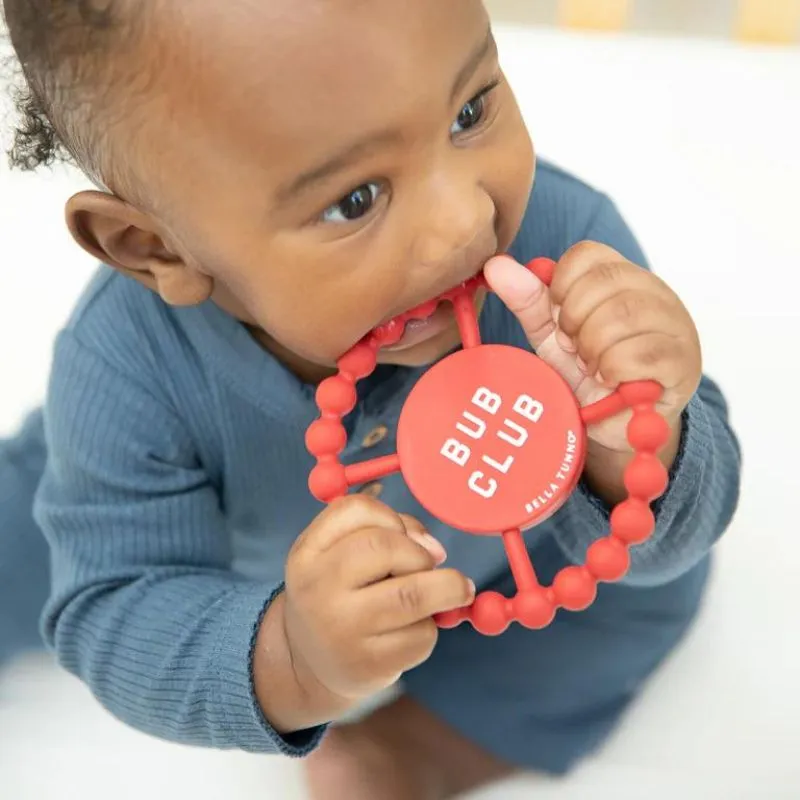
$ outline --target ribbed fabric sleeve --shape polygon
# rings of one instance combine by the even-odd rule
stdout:
[[[255,701],[250,662],[258,622],[279,586],[267,586],[231,572],[231,544],[218,497],[172,409],[81,345],[70,332],[64,332],[58,342],[46,413],[50,460],[39,494],[36,513],[52,552],[54,588],[46,610],[44,632],[64,667],[84,680],[106,708],[123,721],[144,732],[181,743],[300,756],[314,747],[322,733],[321,728],[281,738],[268,724]]]

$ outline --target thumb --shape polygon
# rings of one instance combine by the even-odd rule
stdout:
[[[426,550],[427,550],[434,559],[436,566],[440,566],[447,558],[446,552],[442,544],[430,534],[418,520],[406,514],[399,514],[405,527],[407,536]]]
[[[487,283],[519,321],[532,347],[536,350],[556,329],[549,289],[534,273],[524,266],[508,256],[499,256],[490,260],[485,267],[484,273]]]

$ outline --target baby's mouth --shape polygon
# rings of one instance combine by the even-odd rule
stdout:
[[[432,301],[385,324],[375,332],[382,350],[390,352],[399,352],[415,347],[437,336],[453,326],[455,319],[452,306],[444,301]]]
[[[485,286],[482,272],[468,281],[450,290],[441,296],[428,301],[376,328],[373,334],[383,351],[398,352],[415,347],[435,337],[456,325],[455,313],[452,303],[453,297],[465,291],[474,297],[477,290]]]

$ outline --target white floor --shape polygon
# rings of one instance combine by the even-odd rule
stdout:
[[[483,797],[584,800],[588,797],[711,800],[787,800],[800,798],[800,689],[800,634],[792,585],[800,555],[795,459],[800,447],[797,416],[800,271],[800,119],[796,113],[800,89],[800,53],[735,49],[730,45],[580,37],[503,28],[499,39],[540,151],[612,193],[642,239],[657,269],[681,293],[697,318],[705,343],[707,367],[727,391],[747,458],[741,512],[720,550],[719,567],[703,618],[689,641],[657,678],[612,743],[576,775],[560,784],[524,781],[498,788]],[[0,797],[4,800],[122,800],[303,798],[295,765],[269,758],[192,751],[152,741],[123,728],[99,709],[81,686],[40,660],[33,660],[0,677]],[[59,217],[66,193],[77,184],[68,176],[31,178],[0,171],[0,349],[4,375],[0,403],[0,430],[8,430],[42,394],[52,337],[93,265],[69,244]]]

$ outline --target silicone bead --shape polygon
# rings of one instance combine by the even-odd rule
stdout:
[[[664,418],[654,410],[637,410],[630,421],[627,430],[628,440],[635,449],[654,453],[658,451],[670,440],[670,427]]]
[[[549,286],[553,280],[556,263],[550,259],[546,258],[538,258],[531,261],[528,265],[528,269],[534,273],[542,282]]]
[[[408,319],[424,320],[431,316],[437,309],[440,303],[441,302],[435,299],[423,304],[406,315]]]
[[[321,502],[329,503],[333,500],[346,494],[348,487],[345,475],[345,469],[341,464],[333,462],[319,464],[312,470],[309,481],[311,493]]]
[[[317,402],[322,411],[339,415],[349,414],[353,409],[357,401],[357,393],[354,384],[342,376],[335,376],[325,380],[319,385],[316,395]]]
[[[557,602],[565,609],[573,611],[580,611],[586,609],[594,600],[596,596],[597,586],[595,579],[585,567],[571,566],[561,570],[556,577],[553,584],[553,588]]]
[[[477,631],[486,635],[499,635],[508,627],[509,619],[507,608],[508,600],[501,594],[494,592],[484,592],[476,597],[472,610],[472,622]]]
[[[512,600],[513,616],[526,628],[537,630],[547,627],[555,618],[556,608],[545,589],[539,589],[532,591],[521,592]]]
[[[318,458],[327,455],[335,455],[341,453],[347,445],[347,433],[343,425],[338,419],[328,418],[320,418],[310,426],[306,434],[306,446],[309,452]]]
[[[611,512],[610,521],[610,527],[613,535],[627,544],[633,545],[642,543],[648,539],[655,527],[655,519],[652,511],[646,501],[636,498],[629,498],[616,506]]]
[[[394,345],[402,338],[405,328],[405,320],[404,319],[393,320],[375,330],[374,335],[376,342],[382,347],[388,347]]]
[[[436,615],[435,620],[438,627],[442,629],[453,629],[463,622],[468,616],[460,610],[454,610]]]
[[[630,564],[630,557],[626,545],[619,539],[610,536],[598,540],[591,545],[587,552],[586,565],[591,574],[599,581],[612,582],[620,580],[628,571]]]
[[[625,471],[624,480],[625,486],[630,496],[650,501],[662,495],[667,488],[668,480],[668,474],[661,461],[657,456],[647,452],[641,452],[635,455]]]
[[[356,381],[361,380],[369,375],[375,370],[377,362],[377,351],[368,343],[361,343],[340,359],[338,363],[338,367],[341,373],[348,376],[352,380]]]
[[[637,381],[627,383],[622,385],[619,390],[628,406],[633,407],[640,405],[653,405],[661,399],[663,392],[663,388],[657,383],[653,381]]]

